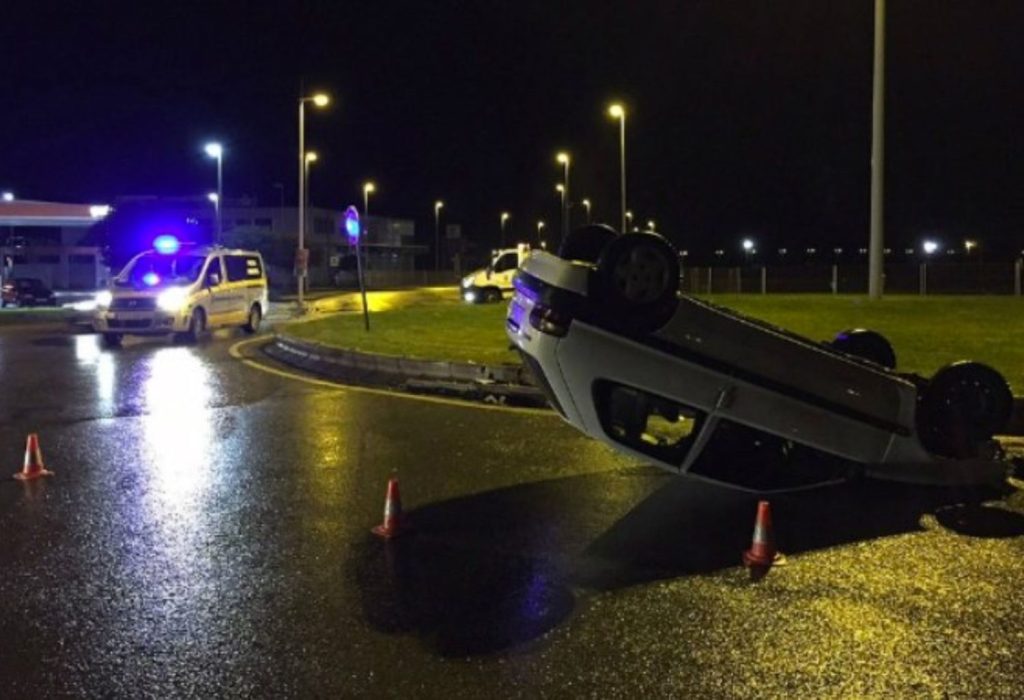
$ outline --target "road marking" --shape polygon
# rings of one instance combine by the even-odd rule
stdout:
[[[277,376],[341,392],[349,391],[451,406],[551,417],[556,417],[555,413],[549,410],[524,407],[515,407],[484,403],[434,396],[415,394],[376,388],[335,383],[264,365],[256,361],[243,356],[241,350],[244,346],[268,340],[265,336],[241,340],[229,347],[229,352],[231,356],[251,368]]]

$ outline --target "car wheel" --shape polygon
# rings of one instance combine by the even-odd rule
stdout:
[[[258,332],[261,322],[262,315],[258,304],[253,304],[250,310],[247,322],[243,327],[247,333],[252,334]]]
[[[614,321],[632,330],[648,332],[664,324],[675,310],[679,279],[679,264],[675,249],[662,237],[653,233],[629,233],[615,238],[606,245],[598,260],[597,273],[600,299],[612,315]]]
[[[484,293],[484,301],[488,303],[500,302],[502,298],[502,294],[500,290],[496,288],[488,288]]]
[[[896,358],[894,350],[888,340],[882,334],[866,329],[849,329],[840,333],[831,341],[830,345],[841,352],[873,362],[889,369],[896,369]]]
[[[1008,421],[1013,409],[1013,397],[1007,381],[998,371],[981,363],[964,361],[951,364],[939,370],[919,394],[916,421],[921,442],[930,451],[939,455],[960,458],[975,456],[979,445],[1003,429]]]
[[[197,342],[204,331],[206,327],[206,318],[205,313],[202,308],[197,307],[192,313],[187,331],[183,333],[175,334],[175,340],[178,342],[184,342],[193,343]]]
[[[118,347],[121,345],[123,336],[118,333],[102,333],[101,337],[103,345],[109,347]]]

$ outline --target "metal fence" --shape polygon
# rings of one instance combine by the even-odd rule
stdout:
[[[868,290],[868,269],[867,265],[808,264],[785,266],[686,267],[681,270],[681,287],[685,292],[697,294],[761,293],[805,293],[866,294]],[[902,263],[886,265],[884,269],[884,292],[892,294],[994,294],[1021,295],[1022,261],[1002,263]]]

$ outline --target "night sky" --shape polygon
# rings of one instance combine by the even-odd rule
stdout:
[[[618,130],[605,108],[615,98],[626,103],[629,203],[640,222],[652,218],[676,244],[694,250],[737,247],[741,235],[756,235],[761,245],[866,245],[868,231],[873,0],[779,0],[692,2],[509,2],[133,3],[15,3],[5,5],[0,31],[3,98],[0,113],[0,186],[28,199],[103,202],[125,194],[190,195],[216,189],[215,166],[200,150],[205,140],[225,142],[225,197],[248,195],[275,206],[280,182],[290,202],[296,194],[297,95],[323,88],[335,98],[329,110],[307,115],[307,145],[322,155],[311,176],[313,203],[337,208],[360,200],[360,182],[373,177],[379,188],[370,206],[375,212],[413,218],[422,234],[433,233],[433,200],[444,199],[447,221],[462,223],[464,234],[489,246],[497,241],[499,212],[509,210],[514,237],[532,235],[539,217],[558,227],[558,149],[571,151],[573,195],[593,200],[595,219],[618,221]],[[890,0],[888,17],[886,239],[894,245],[912,244],[927,232],[955,242],[970,234],[991,249],[1024,245],[1024,70],[1024,4],[1016,0]]]

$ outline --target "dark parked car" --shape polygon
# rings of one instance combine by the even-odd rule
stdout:
[[[14,278],[3,284],[0,294],[0,306],[16,305],[21,307],[36,306],[56,306],[56,299],[54,294],[41,280],[34,278]]]

